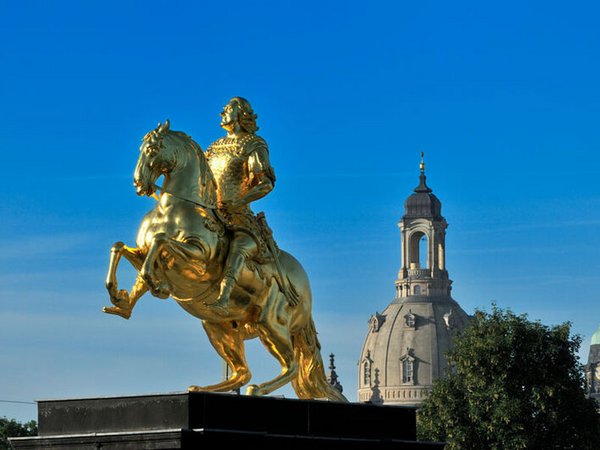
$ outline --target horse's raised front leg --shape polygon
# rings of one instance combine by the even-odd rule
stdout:
[[[276,296],[284,297],[283,296],[274,282],[269,294],[271,297],[267,304],[271,305],[271,313],[265,315],[264,319],[255,325],[256,330],[262,343],[267,349],[279,362],[282,368],[281,373],[273,379],[267,382],[256,385],[249,385],[246,391],[246,395],[266,395],[290,382],[297,376],[298,370],[298,366],[292,344],[289,328],[286,324],[288,323],[287,311],[283,308],[274,309],[279,305],[283,305],[286,301],[285,298],[279,298],[277,302]]]
[[[238,328],[234,328],[231,322],[217,323],[212,323],[202,322],[211,343],[218,353],[225,361],[232,370],[232,374],[229,379],[217,384],[203,387],[197,386],[190,386],[188,391],[228,392],[238,389],[250,381],[251,377],[251,373],[246,362],[244,348],[244,340],[241,332]]]
[[[112,302],[116,306],[110,307],[103,307],[103,312],[110,314],[118,315],[126,319],[130,318],[132,310],[137,302],[148,290],[148,286],[142,277],[138,274],[130,293],[124,290],[119,290],[119,303]]]
[[[165,299],[169,297],[171,293],[168,285],[161,273],[160,262],[159,260],[163,257],[168,260],[180,260],[188,263],[192,260],[201,258],[203,253],[196,245],[176,240],[168,237],[166,233],[157,233],[153,239],[141,268],[140,274],[148,286],[153,295],[159,298]]]
[[[106,282],[106,287],[109,293],[110,299],[115,307],[104,307],[103,311],[107,313],[118,315],[127,319],[130,317],[133,307],[139,298],[148,290],[143,280],[138,275],[130,294],[125,290],[119,290],[117,278],[116,274],[119,262],[122,256],[126,258],[132,265],[135,269],[139,271],[143,263],[143,256],[139,249],[126,246],[123,242],[117,242],[112,246],[111,251],[109,266]]]

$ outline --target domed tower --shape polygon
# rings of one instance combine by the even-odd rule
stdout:
[[[469,317],[451,297],[451,284],[446,267],[445,235],[447,223],[441,214],[441,203],[426,184],[425,167],[423,158],[420,165],[420,183],[404,203],[405,213],[398,224],[401,235],[401,265],[395,285],[395,298],[381,313],[375,312],[369,320],[369,329],[361,354],[359,365],[358,400],[364,402],[418,406],[425,398],[435,378],[443,376],[447,363],[445,353],[451,346],[453,336],[467,325]]]
[[[600,410],[600,325],[592,337],[587,365],[585,366],[586,378],[587,392],[590,397],[595,398],[598,403],[598,407]]]

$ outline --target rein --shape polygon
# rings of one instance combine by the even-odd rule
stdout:
[[[167,194],[177,199],[185,201],[207,209],[216,210],[217,208],[216,206],[212,205],[206,205],[202,203],[182,197],[179,196],[168,191],[161,186],[156,184],[153,185],[156,189],[161,191],[162,193]],[[154,198],[158,201],[158,196]]]

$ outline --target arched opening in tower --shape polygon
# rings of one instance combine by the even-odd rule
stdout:
[[[423,235],[419,241],[419,253],[420,267],[423,268],[429,268],[428,253],[428,241],[426,235]]]
[[[417,231],[410,236],[409,249],[409,269],[417,269],[421,268],[425,269],[429,268],[429,254],[428,250],[429,246],[427,235],[423,232]]]

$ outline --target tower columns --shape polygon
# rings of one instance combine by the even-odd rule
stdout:
[[[448,278],[448,274],[445,267],[445,231],[448,225],[443,217],[411,217],[406,215],[398,222],[401,238],[401,265],[396,282],[398,297],[406,297],[412,295],[445,295],[449,293],[451,282]],[[427,242],[426,247],[420,244],[424,238]]]

